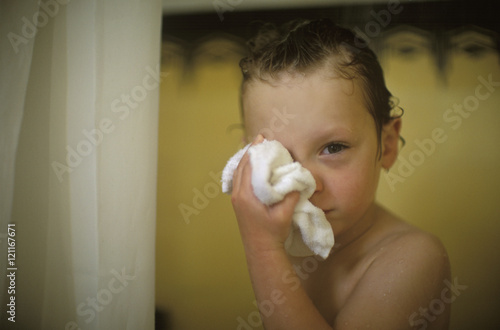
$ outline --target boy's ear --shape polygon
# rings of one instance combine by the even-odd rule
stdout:
[[[384,169],[389,170],[395,162],[397,158],[398,154],[398,149],[400,138],[400,134],[402,122],[401,118],[395,118],[397,119],[392,119],[389,123],[385,124],[382,130],[381,142],[382,150],[381,164]]]

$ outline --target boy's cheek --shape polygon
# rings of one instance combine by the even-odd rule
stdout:
[[[372,184],[371,180],[367,180],[366,172],[361,171],[359,172],[354,172],[340,173],[340,178],[332,183],[330,189],[336,200],[343,201],[352,205],[357,205],[358,203],[362,203],[365,198],[370,196],[365,196],[367,192],[371,190],[368,186]]]

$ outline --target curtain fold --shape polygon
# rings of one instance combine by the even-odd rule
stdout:
[[[24,110],[25,98],[30,70],[34,42],[33,38],[20,37],[12,31],[21,31],[24,23],[19,19],[15,20],[6,18],[15,16],[19,18],[37,12],[39,5],[35,2],[23,2],[1,0],[0,5],[0,36],[0,93],[0,249],[1,253],[0,260],[0,288],[2,289],[0,294],[2,307],[8,301],[5,296],[7,288],[7,278],[8,225],[11,219],[13,199],[15,159]],[[0,320],[5,321],[8,315],[2,310]],[[22,31],[28,34],[27,30]]]
[[[154,266],[158,96],[162,76],[159,71],[161,32],[161,4],[159,0],[137,1],[67,1],[57,0],[30,2],[31,6],[3,0],[0,8],[2,40],[0,75],[2,109],[0,113],[1,180],[1,219],[0,224],[2,288],[2,307],[13,296],[8,293],[4,262],[7,253],[6,234],[8,224],[16,224],[16,258],[15,323],[18,328],[41,329],[154,329]],[[13,324],[3,309],[0,318],[1,329]]]

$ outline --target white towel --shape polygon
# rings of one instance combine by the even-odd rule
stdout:
[[[334,236],[330,223],[326,220],[324,212],[312,204],[309,200],[316,188],[316,183],[311,173],[298,162],[294,162],[289,152],[280,142],[264,140],[263,142],[252,146],[248,145],[236,153],[228,162],[222,173],[222,191],[228,194],[232,193],[232,182],[233,174],[244,154],[248,150],[252,167],[252,176],[251,180],[255,195],[264,204],[271,205],[281,201],[289,193],[293,191],[300,191],[300,198],[293,215],[291,232],[285,243],[285,249],[291,256],[306,256],[317,254],[325,260],[334,244]]]

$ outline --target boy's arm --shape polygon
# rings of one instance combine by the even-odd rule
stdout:
[[[255,294],[265,329],[332,329],[321,315],[312,302],[301,285],[291,286],[289,282],[300,283],[284,250],[252,252],[247,250],[246,253],[248,266]],[[286,274],[286,283],[284,279]]]
[[[248,155],[245,155],[240,162],[233,179],[233,190],[231,198],[236,215],[245,251],[249,271],[254,291],[261,314],[264,327],[268,329],[332,329],[317,310],[301,285],[290,287],[290,281],[300,282],[284,249],[284,243],[290,230],[292,216],[294,208],[299,199],[299,193],[295,192],[288,194],[283,201],[271,206],[265,206],[254,196],[251,184],[251,167]],[[290,276],[297,276],[296,280]]]

